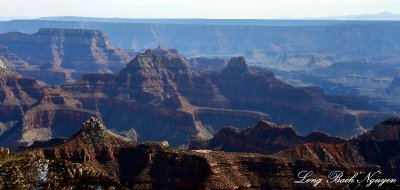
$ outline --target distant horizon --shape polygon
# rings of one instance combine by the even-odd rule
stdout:
[[[166,18],[160,17],[161,18],[143,17],[144,18],[138,17],[108,17],[86,16],[51,16],[29,17],[6,17],[0,16],[0,21],[23,20],[43,20],[50,19],[48,20],[67,19],[99,19],[132,20],[267,20],[300,20],[298,21],[305,20],[314,20],[319,21],[330,20],[335,21],[362,20],[366,20],[366,21],[370,20],[374,21],[375,20],[379,21],[380,20],[386,20],[390,21],[400,20],[400,14],[387,11],[384,11],[373,14],[346,15],[333,16],[319,17],[312,17],[294,18],[290,17],[268,18],[206,18],[198,17],[178,18],[170,17]],[[389,17],[387,18],[380,18],[379,15],[385,14]]]
[[[5,19],[33,19],[43,17],[51,17],[70,16],[83,17],[106,18],[148,19],[251,19],[259,19],[263,20],[280,19],[334,18],[335,17],[361,15],[369,15],[387,12],[400,13],[400,2],[397,0],[352,0],[282,0],[278,2],[274,0],[250,0],[246,1],[240,0],[144,0],[87,0],[83,1],[79,0],[37,0],[33,1],[15,0],[3,0],[0,10],[0,18]]]

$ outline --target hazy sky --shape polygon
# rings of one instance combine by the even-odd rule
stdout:
[[[319,17],[345,15],[370,14],[386,11],[400,13],[400,0],[0,0],[0,17],[31,17],[54,16],[78,16],[101,17],[145,18],[257,18],[262,19],[288,17],[296,18],[313,17]]]

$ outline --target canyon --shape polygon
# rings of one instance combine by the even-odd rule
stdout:
[[[289,83],[296,86],[320,86],[328,95],[345,95],[367,99],[379,111],[390,112],[396,114],[400,112],[400,103],[396,95],[384,93],[394,78],[399,76],[399,49],[398,45],[399,24],[395,21],[357,21],[277,20],[190,20],[147,19],[125,22],[121,21],[114,23],[107,19],[81,20],[77,18],[67,21],[60,18],[51,20],[17,20],[0,22],[0,32],[20,32],[32,34],[37,33],[40,28],[62,28],[100,30],[109,36],[110,42],[116,46],[126,49],[133,49],[138,52],[155,47],[161,44],[179,49],[185,56],[194,58],[223,57],[245,56],[250,65],[266,68],[274,72],[276,76],[284,79]],[[201,70],[220,70],[224,67],[212,65],[195,68]],[[64,74],[56,73],[61,79],[58,83],[64,81]],[[197,65],[194,61],[192,65]]]
[[[251,69],[243,57],[235,57],[230,59],[225,67],[220,72],[198,72],[190,68],[187,59],[176,50],[163,46],[159,47],[139,54],[120,71],[115,73],[96,73],[86,74],[79,80],[59,86],[47,86],[37,80],[25,78],[18,74],[3,77],[1,87],[3,96],[0,107],[5,116],[2,120],[4,132],[0,137],[0,144],[4,146],[26,144],[30,145],[37,141],[46,141],[54,137],[66,137],[77,131],[73,126],[92,115],[100,116],[107,126],[119,133],[125,133],[134,130],[138,140],[152,140],[161,141],[166,140],[173,146],[187,146],[192,135],[206,140],[212,138],[214,133],[225,126],[244,128],[251,126],[261,120],[292,124],[300,134],[306,134],[316,130],[338,136],[351,137],[373,127],[378,122],[393,114],[366,110],[353,110],[339,103],[316,88],[297,88],[287,84],[278,79],[271,73]],[[358,105],[357,101],[352,103]]]
[[[328,183],[335,171],[344,178],[367,179],[368,172],[377,173],[372,177],[378,180],[389,179],[382,187],[375,183],[369,188],[400,189],[400,117],[395,115],[400,112],[399,23],[392,21],[328,21],[256,20],[150,19],[146,20],[92,19],[56,20],[62,18],[43,18],[39,20],[0,21],[0,148],[0,189],[240,189],[363,189],[369,182]],[[307,171],[311,181],[304,183],[301,178]]]

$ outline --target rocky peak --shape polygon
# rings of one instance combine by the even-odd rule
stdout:
[[[90,117],[89,119],[82,124],[81,132],[95,132],[99,131],[101,132],[105,132],[106,129],[99,119],[98,119],[94,117]]]
[[[90,117],[89,120],[85,121],[82,125],[82,127],[80,131],[80,133],[85,141],[89,144],[92,145],[96,145],[100,143],[106,139],[107,138],[106,129],[100,120],[94,117]]]
[[[176,49],[170,48],[166,46],[162,45],[161,45],[155,49],[152,50],[152,53],[156,55],[161,57],[162,56],[163,56],[171,58],[180,58],[184,56],[180,55]]]
[[[245,59],[243,56],[239,56],[241,57],[235,57],[231,58],[226,67],[222,71],[222,73],[228,73],[236,75],[241,75],[241,74],[249,72],[249,69]]]
[[[81,130],[70,139],[70,143],[75,141],[76,143],[77,141],[79,145],[79,142],[83,140],[83,142],[92,146],[92,147],[105,146],[115,146],[131,144],[129,143],[133,142],[132,139],[127,138],[114,133],[106,128],[102,121],[97,117],[92,116],[82,124]]]
[[[128,67],[137,68],[162,68],[173,69],[177,68],[184,69],[189,69],[188,64],[184,57],[180,55],[177,51],[177,50],[169,48],[162,46],[159,47],[155,49],[149,49],[143,53],[138,55],[127,65]]]

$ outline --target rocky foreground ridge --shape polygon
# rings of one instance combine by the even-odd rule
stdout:
[[[83,124],[81,130],[64,143],[57,146],[29,150],[15,155],[9,153],[7,149],[1,149],[1,163],[0,187],[5,188],[37,188],[50,189],[56,187],[60,188],[103,189],[111,188],[120,189],[316,189],[312,184],[295,183],[298,172],[305,170],[314,171],[314,177],[326,178],[330,171],[335,170],[343,171],[346,178],[356,172],[382,171],[383,175],[375,177],[393,178],[399,180],[399,168],[400,118],[389,118],[377,126],[372,130],[354,139],[339,143],[329,143],[315,142],[303,144],[274,154],[232,153],[207,150],[188,151],[168,147],[168,143],[154,142],[133,142],[119,137],[106,129],[101,122],[95,118],[91,118]],[[320,182],[317,187],[323,189],[338,189],[347,188],[342,184]],[[384,188],[397,189],[399,185],[386,183]],[[355,187],[353,183],[348,187]]]

